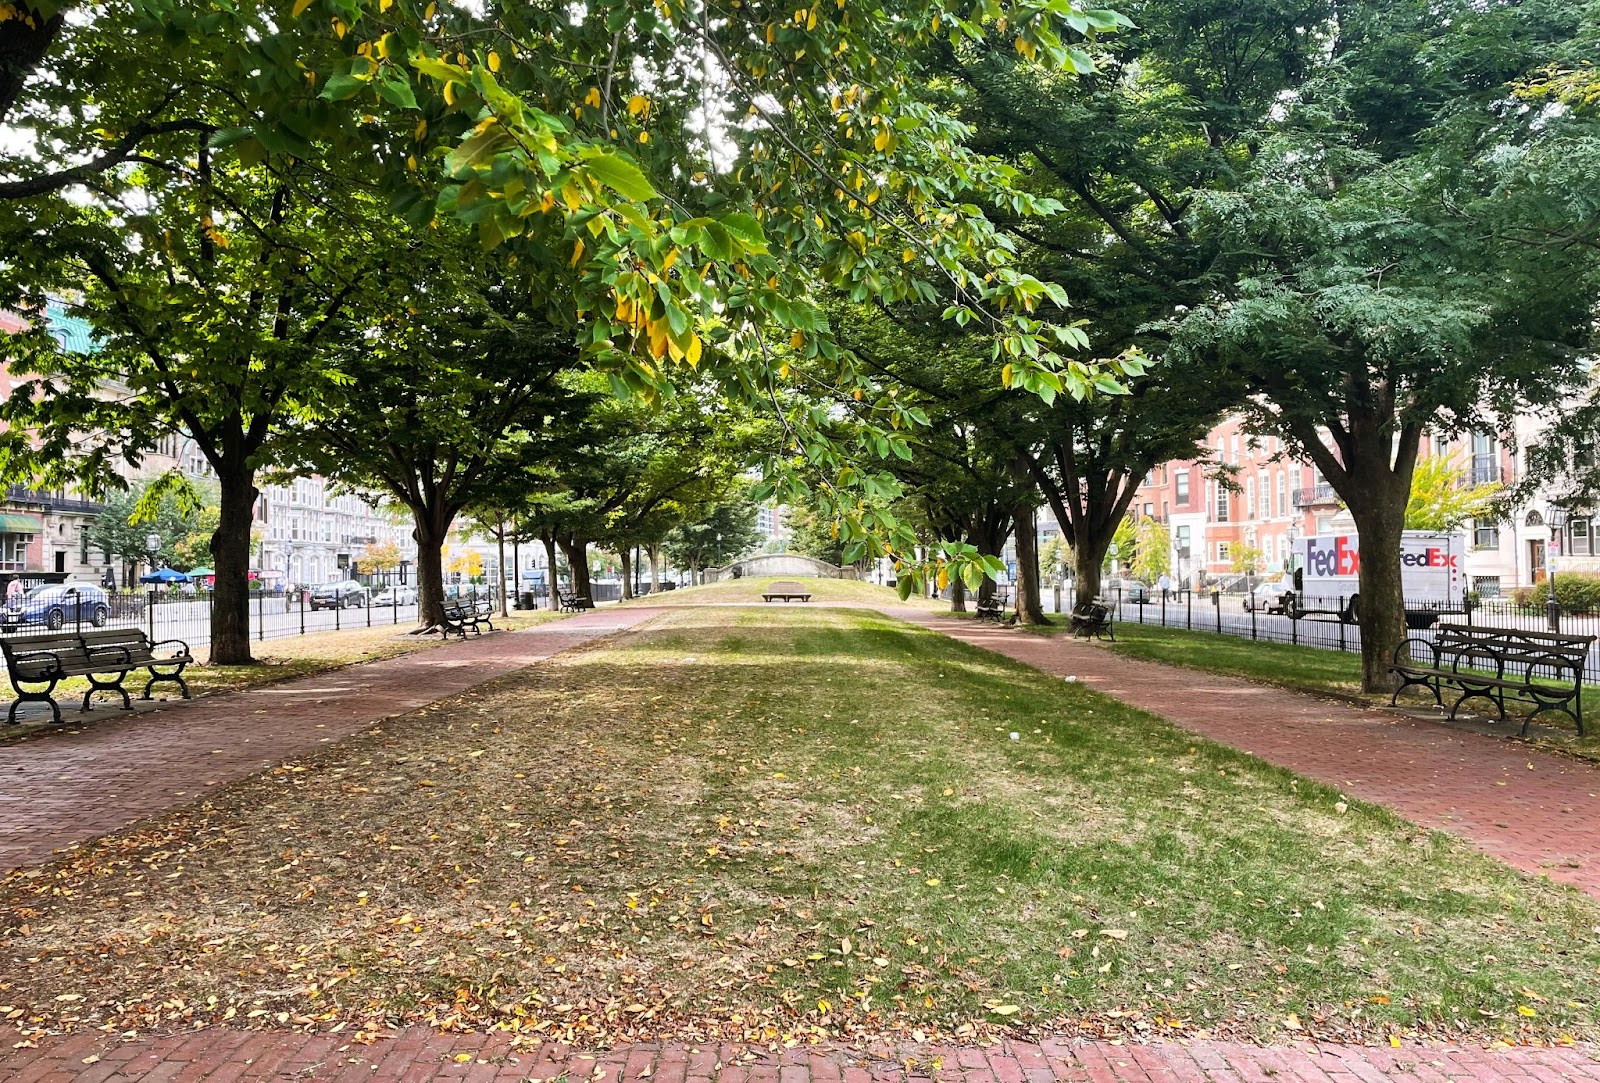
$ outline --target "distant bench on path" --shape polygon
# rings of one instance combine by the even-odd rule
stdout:
[[[790,581],[779,581],[771,584],[762,594],[763,600],[769,602],[780,599],[786,603],[792,600],[808,602],[811,596],[809,591],[798,583]]]

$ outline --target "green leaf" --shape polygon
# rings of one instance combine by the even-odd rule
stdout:
[[[390,103],[405,109],[416,109],[418,104],[409,81],[405,76],[397,72],[392,73],[376,86],[379,94]]]
[[[600,152],[589,158],[586,164],[588,171],[602,183],[627,199],[641,202],[656,198],[658,194],[642,172],[636,165],[617,155],[607,152]]]
[[[329,78],[323,90],[319,96],[324,99],[332,101],[341,101],[349,99],[361,92],[366,86],[366,81],[349,74],[336,74]]]
[[[908,599],[914,587],[913,577],[908,573],[903,571],[898,575],[896,588],[899,598],[903,601]]]
[[[757,252],[765,252],[767,248],[767,239],[758,220],[751,215],[741,212],[733,212],[721,218],[722,224],[734,237],[742,242],[750,249]]]

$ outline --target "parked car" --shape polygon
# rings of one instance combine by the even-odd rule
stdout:
[[[418,595],[415,587],[400,585],[386,587],[373,598],[372,602],[373,606],[385,606],[390,607],[415,605],[418,600]]]
[[[309,596],[310,608],[314,610],[326,608],[343,608],[362,607],[368,603],[367,589],[354,579],[321,585],[312,589]]]
[[[40,624],[51,630],[59,630],[69,622],[87,622],[98,627],[106,624],[110,611],[107,595],[101,587],[87,584],[50,584],[37,587],[7,604],[0,612],[0,630],[14,631],[25,625]]]
[[[1253,591],[1246,595],[1243,603],[1246,610],[1273,614],[1286,615],[1294,599],[1293,590],[1285,582],[1264,582],[1256,585]]]

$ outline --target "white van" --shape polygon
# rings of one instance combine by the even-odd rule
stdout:
[[[1424,531],[1404,531],[1401,542],[1402,587],[1409,627],[1430,627],[1441,613],[1465,610],[1464,538],[1458,534]],[[1358,536],[1352,532],[1308,537],[1293,542],[1294,596],[1291,604],[1294,615],[1332,613],[1347,623],[1359,620],[1360,604],[1359,583],[1360,553]]]

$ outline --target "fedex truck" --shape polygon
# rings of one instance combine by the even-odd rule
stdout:
[[[1360,610],[1359,576],[1361,555],[1358,536],[1353,532],[1312,536],[1293,542],[1294,589],[1292,598],[1285,599],[1286,606],[1294,615],[1331,614],[1346,622],[1358,621]],[[1441,613],[1463,611],[1466,591],[1463,536],[1440,532],[1404,531],[1401,542],[1402,587],[1409,627],[1431,626]]]

